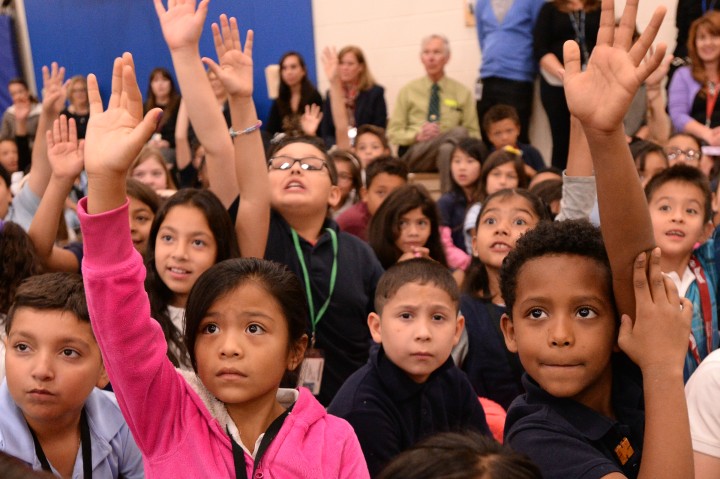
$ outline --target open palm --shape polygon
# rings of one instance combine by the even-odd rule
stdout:
[[[170,50],[178,49],[186,47],[197,47],[207,13],[209,0],[201,0],[196,10],[196,4],[195,0],[169,0],[167,10],[163,5],[162,0],[155,0],[154,4],[165,40]]]
[[[150,111],[143,117],[142,97],[136,81],[133,61],[130,53],[125,53],[122,58],[116,58],[113,68],[111,95],[107,108],[104,112],[96,77],[91,74],[88,78],[88,93],[90,104],[90,119],[88,123],[85,144],[85,164],[88,174],[111,172],[121,175],[125,174],[130,164],[153,132],[161,109],[157,108]]]
[[[79,175],[83,168],[83,142],[78,142],[76,125],[74,119],[68,120],[65,115],[62,115],[54,121],[53,128],[46,132],[46,136],[48,149],[48,160],[52,169],[53,174],[57,177],[74,179]]]
[[[219,64],[208,58],[203,58],[203,62],[215,73],[222,83],[230,96],[252,96],[253,88],[253,66],[252,53],[254,36],[252,30],[247,31],[244,50],[241,43],[237,21],[234,17],[229,19],[224,13],[220,18],[220,25],[213,23],[212,28],[214,42]]]

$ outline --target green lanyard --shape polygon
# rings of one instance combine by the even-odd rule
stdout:
[[[302,269],[309,309],[312,329],[311,348],[314,348],[316,327],[324,315],[330,303],[334,290],[336,281],[337,269],[338,242],[336,232],[330,228],[325,229],[330,235],[332,243],[333,253],[333,263],[331,271],[328,297],[325,302],[317,313],[315,311],[314,302],[312,293],[310,280],[302,249],[299,242],[299,238],[297,232],[291,228],[292,235],[294,244],[299,262]]]

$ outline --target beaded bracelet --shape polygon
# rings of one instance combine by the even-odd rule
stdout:
[[[232,140],[233,139],[238,136],[243,135],[249,134],[259,129],[263,124],[261,120],[258,120],[257,123],[243,130],[239,131],[234,130],[231,126],[229,129],[229,133]]]

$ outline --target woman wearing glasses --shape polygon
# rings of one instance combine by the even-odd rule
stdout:
[[[720,104],[717,100],[720,93],[720,12],[711,11],[694,21],[690,29],[688,44],[688,50],[692,65],[683,67],[677,70],[671,79],[668,95],[668,109],[675,130],[693,135],[710,145],[720,146]]]

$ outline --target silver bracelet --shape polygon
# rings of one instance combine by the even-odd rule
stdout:
[[[257,123],[243,130],[237,131],[230,127],[229,132],[231,139],[241,135],[245,135],[253,132],[259,129],[263,124],[261,120],[258,120]]]

